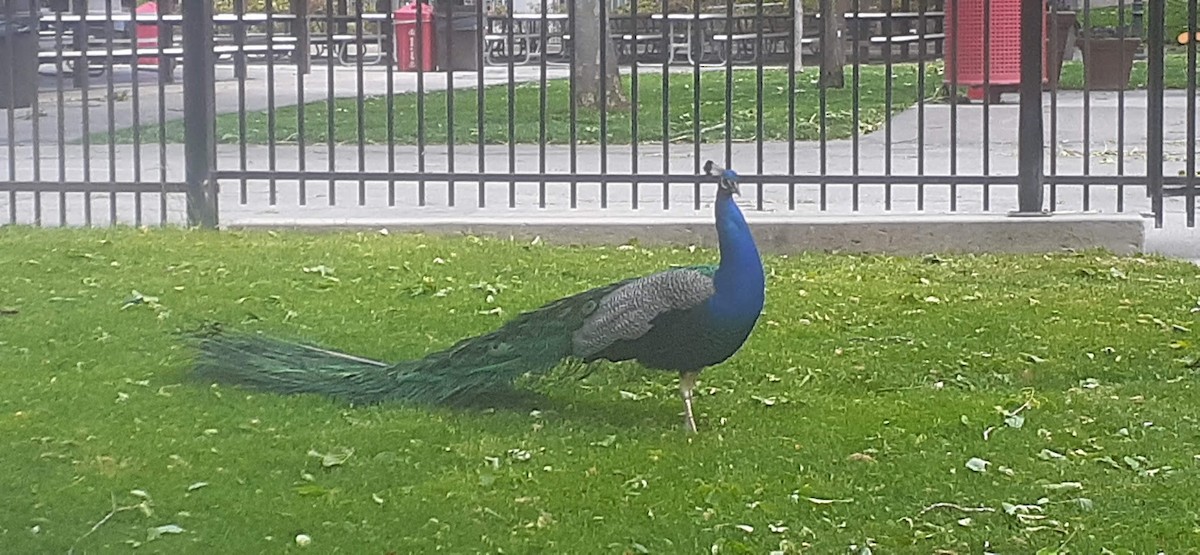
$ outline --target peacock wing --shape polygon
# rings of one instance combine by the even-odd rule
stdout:
[[[599,300],[594,311],[572,335],[573,354],[585,360],[604,358],[618,360],[636,356],[636,353],[624,353],[620,347],[637,341],[665,322],[685,319],[715,293],[712,275],[714,268],[707,266],[696,266],[668,270],[632,280],[606,294]]]

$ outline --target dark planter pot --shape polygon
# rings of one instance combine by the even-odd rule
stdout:
[[[1067,54],[1068,40],[1077,20],[1075,11],[1059,11],[1053,13],[1048,25],[1047,50],[1047,81],[1044,87],[1045,90],[1054,90],[1058,88],[1064,56]]]
[[[1125,90],[1128,86],[1134,59],[1142,44],[1141,39],[1136,37],[1118,38],[1093,38],[1086,41],[1080,40],[1078,44],[1082,51],[1086,73],[1087,88],[1091,90],[1106,91]]]

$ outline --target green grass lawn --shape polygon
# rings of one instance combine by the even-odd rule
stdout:
[[[919,84],[917,64],[896,64],[892,69],[890,114],[886,67],[878,65],[861,66],[856,121],[851,69],[847,69],[847,89],[827,89],[825,135],[830,139],[849,138],[856,128],[863,134],[879,129],[890,115],[912,107],[922,95],[929,101],[938,101],[943,83],[940,63],[927,65],[924,91]],[[696,127],[692,73],[672,74],[667,81],[669,104],[665,132],[662,106],[663,76],[649,71],[639,76],[637,114],[640,141],[660,144],[664,136],[677,143],[692,143]],[[762,102],[763,140],[786,141],[789,137],[788,71],[771,68],[764,71]],[[722,71],[704,71],[701,79],[699,121],[702,143],[722,143],[726,135],[726,74]],[[733,141],[753,141],[759,136],[757,125],[758,99],[756,71],[743,69],[733,72],[731,135]],[[808,68],[796,76],[795,103],[795,135],[798,140],[819,140],[822,130],[817,68]],[[520,144],[541,144],[542,124],[538,114],[544,98],[539,83],[521,83],[514,88],[513,137]],[[560,79],[548,82],[545,92],[545,144],[569,144],[571,138],[569,81]],[[266,111],[247,114],[244,134],[238,114],[224,114],[217,118],[217,139],[224,143],[266,144],[272,139]],[[483,133],[486,144],[507,144],[509,137],[508,86],[486,87]],[[454,141],[458,144],[479,144],[477,93],[474,88],[454,92]],[[399,94],[393,100],[395,144],[414,145],[418,139],[417,94]],[[427,145],[448,143],[447,92],[439,91],[425,94],[425,138]],[[370,145],[388,143],[387,97],[368,97],[363,104],[363,142]],[[335,142],[359,144],[359,111],[354,98],[334,101],[333,135]],[[325,144],[329,139],[327,102],[308,103],[303,109],[307,144]],[[291,106],[275,110],[275,142],[297,143],[300,109]],[[630,144],[633,108],[607,114],[607,136],[609,144]],[[600,141],[600,116],[596,110],[578,110],[576,131],[579,144],[594,144]],[[1166,63],[1167,88],[1186,88],[1186,54],[1170,54]],[[1083,89],[1083,70],[1081,62],[1066,62],[1062,73],[1063,90]],[[169,142],[184,142],[184,126],[181,120],[166,124],[165,135]],[[1130,88],[1145,88],[1146,63],[1136,62]],[[141,141],[159,141],[159,126],[144,126]],[[118,142],[133,142],[132,129],[118,132]],[[96,135],[94,141],[108,141],[107,135]]]
[[[666,82],[669,95],[665,135],[675,142],[692,143],[696,126],[693,74],[671,74]],[[724,141],[726,114],[726,72],[705,70],[701,75],[699,121],[702,143]],[[762,106],[764,140],[787,140],[789,136],[788,72],[774,69],[764,71]],[[640,141],[660,143],[664,135],[662,74],[643,69],[638,79],[637,125]],[[750,141],[757,137],[757,77],[755,69],[733,71],[731,122],[733,141]],[[888,119],[887,71],[880,65],[861,68],[857,121],[863,134],[876,129]],[[801,140],[818,140],[821,135],[820,100],[817,69],[809,68],[796,76],[795,107],[796,137]],[[541,142],[540,108],[543,100],[540,82],[518,84],[514,89],[513,131],[516,143],[536,144]],[[570,85],[567,79],[550,80],[545,90],[547,144],[569,144],[571,138]],[[831,139],[850,137],[855,125],[854,96],[849,86],[853,72],[846,70],[847,89],[827,89],[826,134]],[[509,131],[508,86],[502,85],[485,88],[484,143],[507,144]],[[459,144],[479,144],[476,88],[456,90],[454,97],[454,141]],[[395,144],[416,144],[418,139],[417,94],[399,94],[393,98]],[[430,144],[447,144],[447,92],[439,91],[425,94],[425,141]],[[896,65],[892,72],[892,113],[901,111],[913,105],[919,97],[918,68],[914,65]],[[363,107],[364,141],[368,144],[387,144],[387,96],[367,97]],[[359,143],[356,99],[340,99],[334,102],[334,140],[343,143]],[[328,140],[328,103],[315,101],[304,108],[305,140],[310,144],[322,144]],[[609,144],[630,144],[633,108],[607,113],[607,136]],[[275,110],[276,141],[297,142],[299,111],[295,106]],[[579,109],[577,116],[577,141],[588,145],[600,142],[600,118],[599,111]],[[267,112],[247,115],[245,142],[263,144],[270,140]],[[220,142],[237,143],[242,139],[239,117],[234,113],[217,117],[217,137]],[[925,96],[936,96],[941,82],[937,66],[929,65],[925,85]],[[166,125],[168,141],[183,142],[183,121]],[[144,141],[158,141],[159,127],[146,126],[142,135]],[[132,131],[120,132],[118,141],[132,141]],[[632,85],[626,76],[626,91]]]
[[[761,324],[739,355],[702,375],[697,403],[700,435],[683,435],[674,376],[627,365],[604,365],[582,382],[555,377],[531,385],[538,394],[506,407],[458,411],[395,406],[355,408],[312,397],[283,397],[188,382],[182,377],[189,355],[175,333],[208,321],[315,341],[363,355],[391,360],[417,356],[487,329],[523,309],[614,279],[714,259],[705,249],[577,248],[403,235],[100,230],[38,230],[0,228],[0,493],[0,543],[11,553],[124,551],[134,546],[166,553],[294,553],[298,533],[312,537],[311,552],[380,553],[641,553],[841,553],[868,545],[876,552],[1015,553],[1184,552],[1200,543],[1200,447],[1196,315],[1200,269],[1186,263],[1105,255],[889,257],[810,255],[768,258],[768,298]]]

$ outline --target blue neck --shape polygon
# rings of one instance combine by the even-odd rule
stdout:
[[[715,207],[717,232],[720,250],[720,264],[714,276],[715,292],[708,305],[718,322],[728,322],[735,325],[752,325],[757,319],[763,306],[765,281],[762,262],[748,225],[730,193],[722,189],[718,193]]]

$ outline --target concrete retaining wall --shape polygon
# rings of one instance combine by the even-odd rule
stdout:
[[[809,251],[905,254],[938,253],[1032,253],[1103,248],[1118,254],[1142,253],[1145,241],[1145,220],[1137,215],[1060,214],[1049,216],[1020,217],[1001,215],[930,215],[795,217],[748,217],[761,251],[772,253],[789,253]],[[435,234],[468,234],[532,240],[535,236],[554,244],[622,244],[634,240],[643,245],[684,245],[715,246],[715,230],[711,219],[650,220],[646,218],[613,218],[580,220],[539,218],[523,221],[495,218],[475,218],[468,220],[420,220],[408,222],[382,221],[319,221],[255,223],[239,224],[235,228],[295,228],[310,231],[316,230],[387,229],[391,232],[423,232]]]

